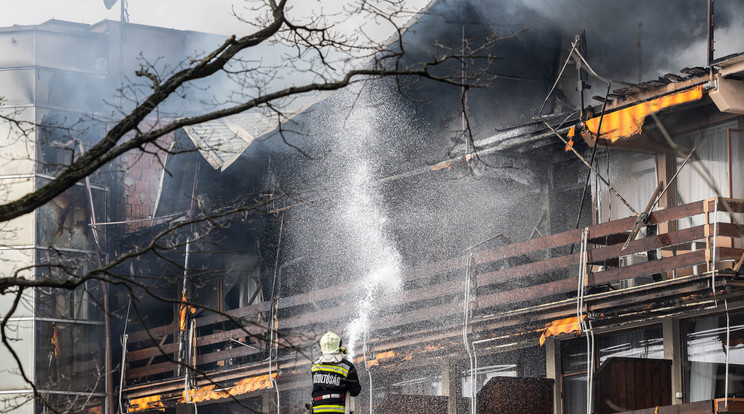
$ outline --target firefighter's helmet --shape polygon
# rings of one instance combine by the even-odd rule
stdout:
[[[333,332],[329,331],[322,336],[320,340],[320,346],[322,354],[326,354],[338,352],[342,342],[339,336]]]

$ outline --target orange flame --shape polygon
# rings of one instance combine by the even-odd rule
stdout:
[[[61,356],[61,347],[60,347],[58,331],[57,327],[53,325],[52,328],[52,335],[50,341],[54,348],[54,357],[58,360]]]
[[[179,314],[179,327],[180,331],[186,331],[186,321],[187,311],[193,314],[196,310],[196,308],[188,304],[187,298],[184,294],[182,297],[182,301],[180,305]]]
[[[233,387],[215,390],[216,386],[215,384],[205,386],[198,389],[189,389],[188,399],[185,390],[181,399],[177,403],[187,403],[185,402],[195,403],[226,398],[231,396],[235,396],[253,392],[258,390],[272,388],[271,379],[277,378],[277,373],[272,373],[271,377],[268,375],[246,378],[235,383]]]
[[[548,337],[564,333],[581,332],[581,328],[580,323],[577,317],[570,317],[553,321],[547,324],[539,340],[540,346],[543,345]],[[582,315],[582,320],[586,320],[586,315]]]
[[[604,117],[597,116],[586,121],[585,126],[590,132],[596,136],[600,121],[602,117],[602,124],[601,138],[608,139],[613,142],[621,138],[626,138],[640,133],[646,117],[647,116],[669,107],[701,99],[703,89],[702,84],[698,86],[679,92],[660,97],[649,101],[640,103],[624,109],[604,114]],[[573,136],[576,130],[572,127],[569,131],[569,136]]]
[[[130,400],[129,405],[128,412],[134,412],[147,410],[152,409],[158,409],[164,411],[165,407],[161,400],[161,395],[156,395],[154,396],[144,397]]]

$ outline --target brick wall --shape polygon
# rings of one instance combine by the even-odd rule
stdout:
[[[144,151],[132,151],[122,156],[122,181],[124,206],[123,210],[124,220],[133,220],[126,227],[126,231],[133,231],[141,227],[150,225],[156,222],[148,220],[141,220],[152,218],[154,212],[158,194],[160,182],[166,158],[166,151],[162,148],[169,148],[173,138],[172,133],[158,139],[158,145],[152,144],[147,144]]]

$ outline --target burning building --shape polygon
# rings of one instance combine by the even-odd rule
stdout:
[[[3,254],[5,273],[70,280],[108,262],[110,280],[127,280],[127,289],[90,280],[76,290],[28,290],[12,320],[20,363],[37,387],[37,397],[19,375],[4,375],[1,383],[5,406],[19,411],[168,412],[214,411],[301,412],[309,396],[309,371],[320,335],[331,328],[346,337],[364,385],[355,412],[546,412],[563,413],[744,412],[740,377],[744,375],[741,228],[744,186],[739,179],[742,159],[744,57],[735,54],[645,82],[613,82],[603,94],[608,69],[587,58],[587,39],[561,29],[548,18],[514,0],[499,19],[488,21],[472,1],[454,11],[447,2],[436,3],[409,28],[413,60],[435,39],[473,47],[481,31],[508,29],[491,51],[504,57],[490,88],[472,91],[454,87],[433,90],[430,83],[382,82],[338,92],[295,116],[281,137],[270,120],[251,113],[180,129],[139,153],[129,153],[36,212],[6,224]],[[16,60],[3,62],[8,112],[41,125],[31,140],[8,143],[3,176],[9,196],[26,193],[77,157],[108,128],[100,101],[134,66],[140,49],[145,57],[187,55],[189,50],[220,41],[192,33],[110,22],[89,26],[52,21],[38,26],[6,28],[0,42]],[[60,52],[83,44],[84,60]],[[513,28],[519,16],[536,23],[536,28]],[[5,352],[6,370],[15,374],[16,361]],[[3,295],[3,306],[11,307],[13,295]]]

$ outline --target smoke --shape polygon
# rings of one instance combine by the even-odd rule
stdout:
[[[678,73],[684,66],[706,66],[707,2],[702,0],[658,0],[654,1],[632,0],[601,2],[582,0],[520,0],[524,12],[533,12],[560,28],[568,40],[585,28],[590,62],[595,63],[597,70],[613,78],[633,82],[637,81],[639,69],[643,80],[651,80],[666,73]],[[719,0],[715,2],[716,48],[716,58],[733,53],[741,48],[741,28],[744,23],[744,10],[736,0]],[[485,2],[475,0],[485,14],[490,10]],[[639,63],[639,23],[640,27],[640,68]],[[539,29],[531,25],[529,29]]]
[[[607,77],[628,82],[637,82],[639,77],[644,80],[653,80],[666,73],[678,73],[683,67],[706,66],[707,2],[703,0],[630,0],[610,1],[568,0],[502,0],[495,8],[493,2],[485,0],[443,0],[421,22],[409,39],[420,49],[429,51],[434,40],[457,49],[462,30],[472,40],[488,32],[507,37],[516,34],[516,38],[503,41],[491,50],[492,55],[504,58],[495,70],[500,73],[544,80],[551,84],[557,75],[557,65],[564,62],[551,62],[550,58],[557,59],[561,48],[568,48],[576,35],[585,30],[589,62],[601,74]],[[744,10],[738,0],[717,0],[715,4],[715,54],[717,58],[741,51],[744,22]],[[511,81],[506,88],[523,88],[526,84]],[[601,90],[601,85],[595,85],[594,94],[597,89]],[[552,45],[559,41],[558,50]],[[504,118],[515,120],[513,116]]]

